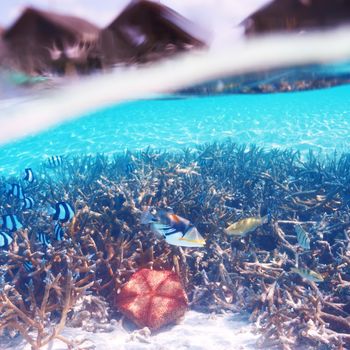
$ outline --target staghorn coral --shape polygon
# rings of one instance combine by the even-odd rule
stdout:
[[[290,349],[323,346],[330,349],[349,344],[350,288],[350,258],[347,248],[349,241],[350,155],[346,154],[322,158],[311,153],[306,158],[292,150],[264,150],[254,146],[237,145],[229,141],[222,144],[201,145],[196,149],[184,149],[182,153],[169,153],[150,150],[116,155],[112,158],[103,155],[68,158],[58,169],[38,169],[37,183],[25,187],[26,195],[33,197],[37,204],[37,210],[17,213],[25,228],[14,234],[14,241],[8,250],[0,251],[0,263],[2,267],[0,331],[4,334],[19,332],[36,349],[55,337],[64,340],[71,347],[73,342],[63,339],[59,334],[68,317],[74,322],[73,310],[81,297],[92,295],[114,306],[114,297],[135,271],[144,268],[175,271],[180,277],[189,297],[190,307],[204,312],[228,310],[249,312],[261,335],[260,346]],[[163,240],[157,240],[148,227],[140,224],[140,213],[147,206],[162,207],[171,206],[177,214],[189,219],[207,239],[205,249],[188,249],[167,245]],[[52,247],[45,249],[35,239],[37,231],[45,231],[52,236],[53,226],[43,210],[45,204],[65,200],[75,204],[76,214],[71,223],[63,225],[67,235],[63,241],[52,240]],[[272,220],[241,240],[229,237],[222,232],[229,224],[243,217],[264,214],[271,212]],[[299,253],[299,265],[321,272],[326,280],[318,286],[290,272],[290,268],[296,264],[295,254]],[[311,251],[303,251],[298,248],[294,227],[301,223],[310,234]],[[15,212],[19,205],[16,198],[2,196],[2,212]],[[32,263],[33,271],[28,273],[22,265],[26,260]],[[104,319],[112,317],[105,306]],[[3,183],[17,179],[1,179]],[[78,311],[83,312],[89,303]]]

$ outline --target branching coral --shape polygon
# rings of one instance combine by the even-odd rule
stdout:
[[[263,346],[291,349],[301,346],[313,348],[322,344],[331,349],[350,342],[348,318],[350,314],[350,257],[347,250],[350,225],[349,209],[350,193],[350,156],[346,154],[322,159],[311,153],[305,158],[291,150],[265,150],[252,146],[242,146],[229,142],[199,146],[196,150],[185,149],[182,153],[164,153],[148,150],[118,155],[111,159],[104,155],[71,157],[56,169],[38,169],[38,182],[25,188],[26,195],[33,197],[37,205],[36,211],[30,210],[17,214],[25,228],[14,234],[14,241],[10,247],[0,253],[0,262],[2,266],[0,331],[4,334],[15,331],[21,333],[35,350],[55,337],[72,344],[59,335],[68,317],[73,320],[73,308],[84,295],[107,301],[113,307],[114,297],[134,272],[144,267],[148,268],[173,270],[179,275],[188,294],[191,307],[203,311],[248,311],[262,336],[260,342]],[[140,223],[140,213],[149,205],[157,208],[172,207],[177,214],[189,219],[207,239],[207,246],[202,249],[190,249],[166,245],[164,241],[157,239],[148,227]],[[73,203],[77,213],[70,223],[64,225],[65,238],[62,242],[53,239],[53,223],[45,213],[45,206],[62,200]],[[242,239],[229,237],[223,231],[229,224],[243,217],[265,215],[269,211],[272,219]],[[291,272],[290,268],[296,265],[295,253],[299,254],[299,265],[317,271],[323,275],[325,281],[317,285]],[[294,227],[298,223],[310,233],[311,249],[305,252],[298,246]],[[18,211],[17,199],[2,197],[2,211]],[[35,239],[39,230],[51,235],[52,247],[45,248]],[[82,308],[76,324],[82,325],[84,313]],[[32,271],[27,271],[24,262],[31,262]],[[112,317],[107,310],[103,318]],[[5,183],[16,179],[1,179]]]

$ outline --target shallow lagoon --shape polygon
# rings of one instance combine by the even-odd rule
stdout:
[[[222,141],[228,138],[237,143],[255,144],[268,149],[275,147],[280,148],[291,148],[305,152],[309,150],[321,151],[325,154],[336,151],[341,152],[349,149],[350,119],[350,107],[348,101],[350,86],[342,86],[320,90],[302,92],[252,95],[230,95],[211,97],[196,97],[152,99],[126,103],[101,110],[85,117],[59,126],[35,136],[28,137],[23,140],[2,146],[0,150],[0,168],[3,174],[14,173],[27,166],[40,164],[47,155],[70,155],[104,153],[108,154],[123,152],[128,149],[132,151],[148,148],[171,151],[194,147],[206,142]]]
[[[340,346],[347,328],[338,328],[332,307],[343,307],[346,316],[349,281],[347,243],[349,196],[349,102],[350,86],[345,86],[302,92],[246,95],[238,94],[206,97],[174,95],[123,103],[99,110],[36,135],[0,147],[0,168],[3,182],[19,180],[24,167],[32,167],[39,180],[33,185],[25,184],[25,191],[39,206],[32,211],[22,212],[18,210],[19,202],[2,194],[2,213],[17,213],[25,228],[24,233],[15,234],[17,253],[10,257],[11,273],[15,275],[24,298],[28,292],[28,277],[22,266],[26,246],[46,254],[43,262],[40,256],[31,257],[37,278],[33,279],[40,303],[46,264],[53,264],[55,276],[63,268],[64,273],[59,288],[67,279],[65,263],[77,271],[82,263],[99,267],[90,275],[85,272],[75,274],[76,282],[93,281],[92,293],[109,305],[113,306],[113,275],[106,271],[106,265],[118,274],[117,286],[121,287],[135,270],[146,265],[159,269],[172,269],[178,272],[185,282],[192,309],[179,326],[165,328],[165,332],[150,336],[148,331],[135,331],[129,323],[120,321],[120,313],[112,308],[105,308],[106,317],[98,322],[91,313],[86,324],[99,334],[94,338],[81,327],[74,330],[65,327],[62,334],[68,338],[76,334],[90,339],[86,346],[102,347],[103,341],[115,333],[120,334],[122,348],[150,349],[164,346],[171,349],[178,331],[184,333],[182,348],[208,349],[199,343],[196,333],[205,335],[207,328],[222,327],[225,331],[222,336],[212,337],[211,346],[224,349],[241,340],[240,346],[251,349],[256,340],[265,348],[289,344],[290,324],[294,324],[292,342],[303,347]],[[149,205],[157,207],[171,206],[175,212],[193,223],[208,242],[203,249],[181,249],[156,238],[149,227],[140,224],[140,212]],[[42,208],[64,199],[71,202],[77,211],[73,223],[64,224],[66,239],[62,242],[53,240],[53,248],[46,251],[34,237],[42,229],[52,238],[53,224]],[[236,238],[225,235],[224,230],[228,225],[244,217],[265,215],[271,213],[271,220],[246,237]],[[300,252],[299,265],[322,273],[325,279],[318,287],[290,271],[297,264],[295,252]],[[300,223],[311,236],[311,251],[301,251],[298,245],[294,227]],[[63,165],[55,169],[40,166],[51,155],[65,156]],[[17,337],[12,344],[7,337],[5,346],[26,348],[23,342]],[[106,246],[116,250],[109,261],[100,257],[99,253],[107,254]],[[322,309],[329,314],[323,316],[332,326],[325,329],[318,312]],[[57,323],[58,315],[43,315],[45,322]],[[246,318],[252,313],[251,319],[259,331],[256,335]],[[1,263],[7,268],[8,256],[3,252],[0,256]],[[245,316],[243,323],[233,315],[240,311]],[[104,334],[102,330],[112,324],[112,333]],[[53,346],[58,349],[64,347],[57,340]],[[120,249],[125,246],[124,256],[120,259]],[[192,325],[197,322],[204,325],[201,329]],[[12,277],[8,273],[4,279],[9,283]],[[230,328],[238,326],[238,330],[229,334]],[[276,323],[285,325],[276,331]],[[53,292],[52,299],[61,298]],[[305,309],[310,318],[304,317]]]

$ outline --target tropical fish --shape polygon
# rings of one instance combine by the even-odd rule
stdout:
[[[59,202],[55,204],[55,208],[50,208],[49,211],[49,215],[53,215],[53,220],[57,220],[62,222],[66,222],[73,218],[75,213],[72,207],[69,203],[65,202]]]
[[[57,241],[61,241],[63,239],[64,235],[64,231],[62,227],[59,223],[56,223],[54,227],[54,234],[55,238]]]
[[[227,235],[240,236],[244,236],[248,234],[249,232],[253,232],[258,227],[269,222],[269,215],[265,215],[267,216],[259,217],[250,217],[242,219],[234,223],[227,227],[224,231]]]
[[[173,213],[170,213],[165,211],[161,211],[159,217],[159,222],[153,222],[151,225],[152,230],[158,235],[164,238],[168,244],[187,247],[202,247],[205,245],[205,241],[196,228],[190,221],[179,216]]]
[[[297,239],[299,244],[303,249],[308,250],[310,249],[310,239],[308,233],[303,229],[301,225],[296,225],[295,227],[295,231],[297,235]]]
[[[291,271],[298,274],[302,277],[311,281],[316,282],[323,282],[324,280],[322,276],[318,273],[312,270],[304,268],[298,268],[295,267],[291,268]]]
[[[33,198],[29,197],[25,197],[23,200],[22,210],[28,209],[32,209],[34,205],[34,201]]]
[[[11,194],[15,197],[20,198],[18,199],[22,200],[26,197],[24,195],[22,186],[18,184],[6,184],[5,186],[5,190],[6,194]]]
[[[43,245],[47,247],[48,246],[52,243],[51,242],[50,238],[46,233],[42,232],[38,232],[37,234],[37,238]]]
[[[30,273],[34,271],[34,269],[33,264],[29,261],[25,261],[23,264],[23,266],[26,271],[26,272]]]
[[[5,247],[11,244],[13,240],[13,238],[8,233],[4,232],[0,232],[0,248]]]
[[[25,170],[25,174],[23,180],[27,181],[27,182],[31,183],[35,180],[33,172],[31,168],[26,168]]]
[[[2,225],[2,228],[13,232],[23,227],[23,226],[18,220],[16,215],[8,214],[10,215],[4,215],[0,217],[0,225]]]
[[[63,158],[64,157],[55,155],[47,158],[47,166],[51,168],[56,168],[62,165],[63,161]]]

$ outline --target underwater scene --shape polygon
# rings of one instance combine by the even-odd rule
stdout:
[[[214,51],[184,18],[166,6],[175,2],[131,1],[109,26],[101,29],[82,19],[32,7],[26,8],[14,23],[0,32],[0,350],[89,350],[157,350],[314,349],[331,350],[350,349],[350,47],[344,46],[350,30],[333,28],[350,20],[350,7],[347,2],[305,1],[255,1],[256,10],[242,22],[245,40],[232,49]],[[258,36],[276,31],[289,33],[269,39]]]

